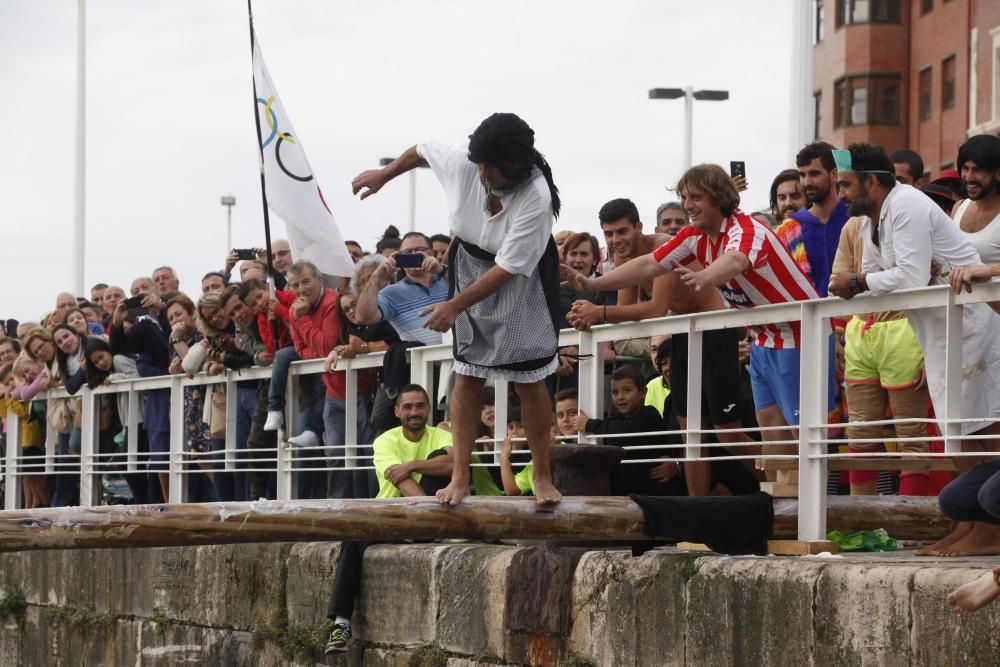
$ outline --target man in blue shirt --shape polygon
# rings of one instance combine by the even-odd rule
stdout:
[[[811,279],[820,297],[826,297],[834,258],[838,249],[841,232],[849,216],[846,205],[837,197],[835,182],[836,166],[833,157],[832,146],[824,142],[816,142],[806,146],[795,156],[800,178],[809,207],[802,208],[785,220],[775,229],[775,233],[787,247],[795,260]]]
[[[448,284],[439,275],[445,267],[431,255],[431,245],[429,239],[421,232],[408,232],[402,239],[400,253],[423,253],[425,257],[420,268],[403,268],[404,278],[395,284],[390,284],[390,279],[398,268],[392,256],[378,266],[360,295],[356,307],[355,316],[362,325],[374,324],[384,319],[395,329],[403,341],[416,341],[428,345],[441,344],[442,338],[441,333],[422,327],[428,315],[420,315],[421,311],[429,306],[446,301],[448,297]]]

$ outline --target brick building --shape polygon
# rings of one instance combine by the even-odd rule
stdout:
[[[890,152],[902,148],[915,149],[923,158],[928,172],[935,177],[941,169],[953,167],[958,147],[969,135],[988,132],[1000,134],[1000,0],[812,0],[814,136],[841,147],[859,141],[881,144]]]

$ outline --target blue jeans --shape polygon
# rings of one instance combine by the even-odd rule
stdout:
[[[257,381],[238,383],[237,389],[236,442],[236,470],[233,474],[233,493],[235,501],[245,501],[250,500],[251,493],[250,474],[244,471],[248,468],[247,460],[248,456],[246,450],[253,417],[256,409],[258,392]]]
[[[330,468],[345,468],[346,401],[327,396],[325,402],[324,413],[326,456],[331,459]],[[343,498],[368,497],[368,473],[373,471],[359,470],[350,471],[340,470],[330,470],[328,476],[328,498]],[[357,442],[361,443],[357,449],[358,460],[357,466],[371,466],[371,448],[372,436],[369,421],[369,404],[371,396],[370,392],[357,394]]]
[[[278,350],[275,354],[272,363],[271,381],[268,394],[268,411],[280,411],[284,410],[288,375],[290,363],[301,360],[294,347],[290,346]]]
[[[79,504],[79,454],[81,442],[81,431],[74,425],[70,433],[59,433],[57,437],[57,448],[55,462],[62,465],[57,465],[55,469],[55,488],[51,501],[51,507],[75,506]]]

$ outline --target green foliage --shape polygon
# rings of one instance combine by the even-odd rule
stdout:
[[[580,657],[573,653],[569,653],[567,657],[560,662],[560,667],[595,667],[594,664]]]
[[[417,648],[410,657],[408,663],[408,667],[446,667],[448,660],[448,653],[439,647],[430,644],[426,644]]]
[[[5,586],[3,590],[3,596],[0,600],[0,621],[5,622],[12,620],[16,621],[19,630],[23,631],[25,625],[27,604],[22,590],[14,584],[10,586]]]
[[[109,612],[98,612],[94,609],[65,606],[52,606],[45,609],[46,618],[51,621],[66,623],[79,632],[94,631],[107,631],[115,624],[115,617]]]

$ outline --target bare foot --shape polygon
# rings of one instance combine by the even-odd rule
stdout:
[[[544,479],[537,479],[533,480],[534,484],[534,493],[536,503],[540,505],[550,505],[555,504],[561,501],[562,497],[561,493],[557,490],[548,478]]]
[[[1000,554],[1000,526],[975,521],[973,528],[962,538],[940,552],[940,556],[952,557],[965,556],[996,555]]]
[[[942,550],[964,537],[968,532],[972,530],[973,522],[960,522],[950,534],[933,544],[917,550],[914,555],[921,556],[938,556],[942,554]]]
[[[976,579],[958,588],[947,596],[947,603],[952,610],[958,612],[974,612],[1000,596],[1000,586],[997,582],[997,576],[1000,572],[1000,568],[996,568],[992,571],[986,572]]]
[[[460,480],[454,480],[445,488],[436,492],[436,499],[438,504],[454,506],[459,504],[463,498],[469,495],[469,484],[467,479],[464,483]]]

